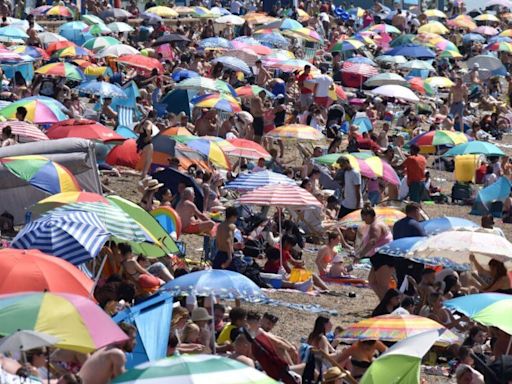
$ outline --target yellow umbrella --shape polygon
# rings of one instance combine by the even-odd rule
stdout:
[[[441,23],[436,21],[432,21],[420,27],[418,30],[419,33],[431,33],[440,34],[440,35],[448,33],[450,31]]]
[[[433,77],[427,78],[424,82],[432,87],[441,88],[449,88],[453,86],[454,84],[451,80],[445,77],[435,76]]]
[[[299,8],[298,10],[297,8],[297,12],[299,20],[300,21],[302,22],[307,21],[310,19],[310,15],[306,12],[303,10]]]
[[[475,29],[477,26],[469,15],[460,15],[455,18],[447,21],[448,25],[460,28],[471,30]]]
[[[305,40],[306,41],[315,43],[319,43],[323,42],[323,40],[321,36],[315,31],[309,28],[299,28],[301,29],[286,30],[282,31],[282,34],[286,36],[293,37]]]
[[[512,37],[512,29],[508,29],[503,31],[499,34],[499,36],[508,37]]]
[[[277,20],[277,18],[269,16],[264,13],[254,12],[249,12],[243,16],[244,19],[249,22],[253,24],[266,24]]]
[[[425,33],[421,33],[414,39],[422,43],[426,44],[430,44],[434,45],[446,39],[443,38],[443,37],[438,34],[434,33],[424,32]]]
[[[482,14],[474,18],[475,21],[483,21],[498,22],[500,21],[497,17],[491,14]]]
[[[179,16],[178,12],[169,7],[163,6],[156,6],[150,8],[145,11],[147,12],[165,18],[170,18]]]
[[[443,18],[447,18],[447,15],[443,12],[437,9],[431,9],[427,10],[423,13],[428,17],[434,17]]]
[[[455,59],[459,59],[463,58],[462,54],[461,54],[458,52],[450,50],[444,50],[439,56],[439,57],[444,58]]]
[[[171,8],[180,15],[190,15],[194,13],[193,9],[189,7],[183,6],[179,6]]]

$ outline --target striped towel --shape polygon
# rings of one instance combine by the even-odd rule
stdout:
[[[133,119],[134,113],[134,109],[132,108],[127,107],[123,106],[119,106],[118,109],[118,126],[121,126],[133,129],[135,125]]]

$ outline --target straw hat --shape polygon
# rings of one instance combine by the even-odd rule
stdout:
[[[202,307],[198,307],[193,310],[191,315],[191,319],[193,322],[198,321],[208,321],[212,320],[212,316],[209,315],[206,309]]]
[[[144,191],[150,191],[157,190],[163,186],[165,185],[163,183],[159,183],[158,180],[154,179],[149,179],[144,187]]]
[[[343,378],[347,375],[341,371],[340,368],[336,367],[332,367],[328,369],[324,375],[323,384],[328,384],[335,381]]]

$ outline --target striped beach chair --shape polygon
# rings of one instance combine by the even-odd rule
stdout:
[[[134,109],[129,107],[123,106],[119,105],[121,106],[118,106],[118,127],[125,127],[130,129],[132,131],[135,125],[134,120]]]

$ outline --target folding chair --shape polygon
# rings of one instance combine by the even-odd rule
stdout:
[[[133,120],[134,114],[134,109],[129,107],[121,106],[121,104],[118,108],[118,127],[125,127],[131,129],[132,131],[135,125],[135,124]]]

